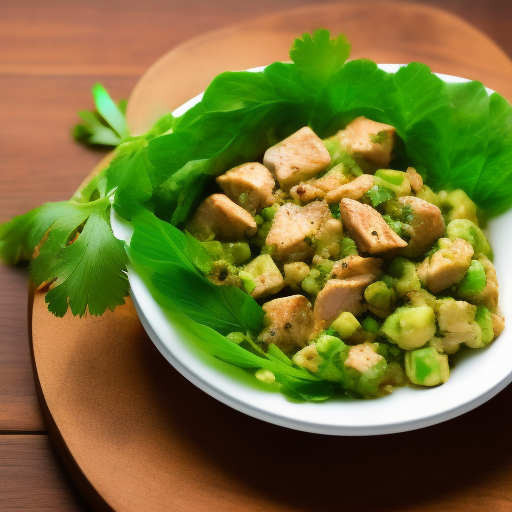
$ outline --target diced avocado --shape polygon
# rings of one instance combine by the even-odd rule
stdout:
[[[305,368],[315,374],[318,370],[318,367],[323,360],[323,358],[318,352],[315,344],[313,343],[305,347],[300,350],[293,355],[292,360],[295,365]]]
[[[400,257],[393,260],[387,270],[387,274],[396,279],[393,284],[398,298],[401,298],[411,291],[416,291],[421,289],[421,284],[417,273],[415,264],[407,259]]]
[[[323,379],[334,382],[341,382],[344,377],[340,361],[340,355],[348,353],[348,348],[346,344],[341,341],[338,337],[328,334],[328,331],[324,331],[317,336],[313,343],[300,352],[307,352],[306,349],[313,350],[309,347],[315,347],[317,358],[314,360],[317,368],[316,374]]]
[[[433,337],[436,331],[436,327],[434,310],[428,306],[412,307],[405,306],[396,309],[396,311],[386,319],[381,328],[390,341],[395,343],[402,348],[406,350],[410,350],[421,347]]]
[[[411,188],[409,180],[406,176],[405,172],[388,169],[380,169],[375,172],[375,184],[378,186],[382,186],[392,190],[397,197],[411,195]]]
[[[405,364],[406,374],[410,381],[414,384],[425,386],[435,386],[444,383],[448,380],[450,373],[448,360],[448,356],[444,354],[440,354],[432,347],[427,347],[422,349],[410,351],[405,354]]]
[[[306,263],[302,262],[292,262],[284,265],[285,284],[292,287],[297,287],[308,275],[310,271],[310,267]]]
[[[361,325],[364,331],[377,335],[380,331],[380,325],[378,321],[371,316],[367,316],[362,320]]]
[[[238,275],[242,282],[244,290],[249,294],[251,294],[254,290],[256,288],[256,284],[251,274],[245,271],[240,271]]]
[[[377,281],[371,284],[365,289],[364,294],[365,299],[367,302],[371,312],[381,317],[385,317],[388,316],[394,306],[396,298],[395,291],[391,288],[383,281]]]
[[[324,169],[327,171],[337,166],[342,169],[344,174],[350,174],[356,177],[362,175],[363,172],[352,156],[349,155],[343,147],[339,138],[335,136],[322,141],[324,144],[331,158],[331,163]]]
[[[224,260],[237,266],[241,265],[250,259],[251,253],[249,245],[245,242],[223,243],[213,240],[212,241],[202,242],[201,243],[206,250],[214,260]]]
[[[324,331],[319,334],[315,340],[316,345],[318,353],[323,357],[327,358],[331,357],[334,353],[346,347],[342,340],[335,336],[328,334]]]
[[[448,238],[454,240],[458,238],[462,238],[471,244],[476,254],[481,253],[483,254],[492,260],[492,250],[484,234],[480,228],[471,221],[466,219],[455,219],[448,224],[447,229]]]
[[[341,259],[351,255],[357,255],[358,253],[355,241],[348,237],[345,237],[341,240],[340,245],[340,253],[339,258]]]
[[[307,276],[302,282],[301,286],[304,291],[309,294],[313,295],[317,295],[320,291],[325,285],[328,279],[333,267],[335,262],[328,260],[324,260],[318,264],[313,266]]]
[[[475,203],[470,199],[464,191],[460,189],[457,189],[450,192],[442,191],[438,192],[438,205],[441,209],[447,222],[448,223],[456,219],[468,219],[478,226],[478,222],[476,212],[477,211]]]
[[[487,283],[487,280],[484,268],[481,262],[477,260],[472,260],[469,268],[465,276],[456,286],[456,293],[463,298],[470,298],[479,293],[484,289]]]
[[[255,236],[250,240],[251,244],[257,247],[263,248],[265,245],[266,239],[272,225],[272,221],[267,221],[259,226]]]
[[[491,342],[494,338],[493,324],[492,319],[492,315],[490,311],[484,306],[478,306],[476,312],[475,319],[481,330],[481,346],[484,346]]]
[[[401,186],[406,176],[404,172],[388,169],[380,169],[375,172],[375,176],[392,184],[396,186]]]
[[[426,201],[439,207],[440,205],[440,201],[438,196],[431,188],[424,184],[422,188],[416,193],[416,196]]]
[[[272,221],[280,206],[276,203],[274,203],[274,205],[264,208],[261,212],[261,216],[264,220],[265,221]]]
[[[279,292],[284,286],[284,278],[269,254],[262,254],[245,266],[243,270],[239,272],[239,276],[242,281],[247,292],[256,298],[270,295]]]
[[[352,313],[348,312],[342,312],[330,326],[333,329],[338,332],[341,338],[344,339],[350,338],[358,329],[361,329],[361,325],[357,319]]]

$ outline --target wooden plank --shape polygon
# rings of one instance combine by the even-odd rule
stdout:
[[[65,471],[47,435],[1,435],[0,440],[0,472],[1,476],[0,495],[0,509],[4,512],[13,512],[17,511],[30,512],[84,512],[90,510],[84,502]]]

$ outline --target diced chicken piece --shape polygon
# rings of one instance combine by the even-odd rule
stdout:
[[[448,299],[439,300],[437,307],[435,308],[439,329],[443,337],[441,340],[445,353],[451,354],[457,351],[460,344],[465,343],[471,345],[477,343],[477,338],[482,336],[479,326],[475,321],[476,306],[464,301],[459,301]]]
[[[272,193],[275,186],[275,182],[269,170],[261,164],[256,162],[241,165],[230,170],[215,179],[218,184],[229,198],[253,215],[258,211],[275,203],[275,199]]]
[[[441,238],[442,248],[423,261],[418,267],[417,272],[421,282],[433,293],[439,292],[462,280],[468,269],[474,252],[472,246],[466,241],[459,238],[452,242],[450,239]]]
[[[275,251],[272,255],[276,261],[294,261],[303,260],[312,256],[315,248],[313,244],[313,238],[327,221],[332,218],[330,211],[326,203],[322,201],[316,201],[303,207],[290,203],[283,205],[276,213],[270,230],[266,239],[266,244],[270,246],[275,245]]]
[[[311,183],[303,183],[293,186],[290,190],[290,195],[296,200],[302,203],[307,203],[319,199],[323,199],[325,192]]]
[[[359,117],[354,120],[343,130],[337,133],[342,145],[348,153],[353,155],[359,163],[360,160],[368,161],[379,168],[385,168],[390,164],[396,132],[395,128],[389,125],[373,121],[363,117]]]
[[[316,179],[312,179],[307,182],[296,185],[290,189],[290,193],[294,199],[303,203],[310,202],[317,199],[323,199],[326,193],[328,193],[349,182],[349,178],[344,174],[342,166],[340,164],[329,170],[323,177]]]
[[[326,201],[330,204],[333,203],[338,202],[345,198],[356,200],[361,198],[366,192],[372,188],[374,184],[374,179],[372,175],[364,174],[347,183],[342,185],[333,190],[329,191],[325,196]]]
[[[315,238],[315,244],[316,246],[315,253],[325,259],[334,258],[338,257],[340,252],[340,242],[343,236],[343,226],[340,220],[332,218],[326,221],[320,228]]]
[[[318,188],[326,193],[337,188],[342,185],[346,184],[350,181],[349,177],[343,173],[343,167],[340,163],[327,172],[323,177],[314,180],[314,186]]]
[[[245,237],[253,236],[257,230],[256,222],[248,212],[236,204],[223,194],[213,194],[204,200],[198,208],[193,218],[187,227],[192,234],[201,240],[206,240],[212,232],[215,234],[216,238],[228,241],[232,240],[237,241]]]
[[[492,314],[492,323],[494,336],[495,338],[500,335],[503,331],[505,326],[505,322],[503,317],[499,315],[495,314]]]
[[[258,337],[258,341],[267,344],[274,344],[285,353],[293,353],[307,345],[308,339],[313,329],[314,323],[314,319],[311,304],[305,296],[301,295],[295,295],[276,299],[267,302],[262,306],[266,316],[267,325]]]
[[[332,271],[331,278],[344,279],[361,275],[370,275],[377,279],[382,274],[381,267],[384,261],[378,258],[366,257],[362,257],[358,255],[351,255],[335,263]]]
[[[372,275],[363,275],[342,280],[334,279],[327,281],[326,285],[318,294],[314,305],[315,327],[315,332],[318,332],[326,328],[338,317],[341,312],[349,312],[356,316],[362,314],[366,309],[364,302],[364,291],[367,286],[372,283],[375,279]]]
[[[423,186],[423,180],[421,176],[413,167],[409,167],[406,171],[406,176],[408,179],[411,187],[414,192],[418,192]]]
[[[267,150],[264,155],[263,163],[276,178],[280,186],[283,190],[287,191],[294,185],[298,184],[311,178],[326,167],[331,161],[330,155],[322,141],[309,127],[304,127],[284,140]]]
[[[402,239],[388,226],[380,213],[369,205],[363,204],[351,199],[343,199],[340,204],[340,212],[343,223],[348,229],[352,238],[353,238],[359,251],[374,254],[385,252],[390,250],[407,246],[407,243]]]
[[[350,347],[348,356],[345,361],[344,365],[355,369],[362,373],[364,373],[384,359],[381,355],[376,353],[373,344],[369,343],[363,343],[361,344]]]
[[[408,246],[400,250],[399,254],[407,257],[412,258],[422,255],[432,247],[436,240],[442,237],[445,232],[445,226],[441,211],[438,207],[417,197],[411,196],[397,198],[399,202],[404,205],[408,205],[412,211],[412,219],[408,233],[411,237],[408,243]]]

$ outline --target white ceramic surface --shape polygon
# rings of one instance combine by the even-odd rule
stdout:
[[[464,352],[457,362],[448,382],[441,386],[429,389],[406,387],[395,390],[391,395],[373,400],[353,400],[331,399],[321,403],[293,403],[277,392],[268,391],[253,383],[244,370],[237,369],[202,352],[179,336],[138,275],[130,268],[128,272],[131,288],[131,295],[142,323],[151,339],[162,354],[183,376],[208,394],[233,408],[256,418],[289,428],[321,434],[358,436],[396,433],[421,428],[448,420],[471,410],[487,401],[512,382],[512,332],[509,325],[494,343],[483,349]],[[495,254],[495,265],[500,285],[500,308],[510,323],[512,316],[512,272],[509,263],[512,252],[512,210],[489,223],[487,234]],[[111,222],[117,237],[129,241],[131,231],[130,226],[120,221],[114,214]],[[180,115],[199,101],[202,94],[177,109],[173,114]],[[467,80],[446,75],[438,75],[447,82],[459,82]],[[384,71],[395,72],[400,65],[379,65]],[[260,71],[261,67],[250,71]]]

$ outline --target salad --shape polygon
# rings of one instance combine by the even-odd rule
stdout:
[[[432,192],[413,166],[404,171],[389,169],[397,131],[392,126],[359,117],[331,137],[323,141],[307,126],[265,151],[262,162],[246,162],[215,178],[220,190],[208,196],[198,207],[185,229],[202,243],[212,260],[209,270],[203,269],[208,279],[218,285],[236,286],[258,301],[265,313],[262,330],[251,340],[242,331],[228,334],[229,340],[268,352],[270,344],[291,358],[292,363],[323,379],[338,384],[344,391],[363,397],[376,397],[408,382],[428,387],[446,383],[450,374],[449,356],[461,347],[483,348],[504,330],[504,318],[498,314],[498,285],[489,244],[479,227],[475,205],[462,190]],[[274,380],[271,372],[259,374],[261,379]]]
[[[48,309],[56,315],[99,315],[123,303],[129,292],[127,266],[134,268],[183,337],[212,356],[254,373],[258,379],[294,399],[319,401],[340,393],[364,397],[381,395],[409,380],[424,385],[437,385],[448,378],[452,354],[462,345],[475,348],[486,345],[503,329],[491,251],[479,226],[512,206],[512,107],[498,93],[489,94],[480,82],[446,83],[421,63],[412,63],[389,74],[367,59],[347,61],[351,49],[343,34],[333,38],[322,29],[297,39],[290,50],[291,63],[274,62],[259,72],[225,72],[214,78],[201,100],[181,116],[164,115],[145,135],[131,136],[126,122],[123,103],[116,104],[99,84],[92,89],[97,111],[80,113],[83,123],[74,128],[74,137],[87,143],[117,146],[111,162],[67,201],[47,203],[0,226],[0,257],[8,264],[29,260],[32,281],[45,290]],[[112,210],[134,228],[129,245],[113,236],[110,221]],[[293,153],[299,164],[283,157]]]

